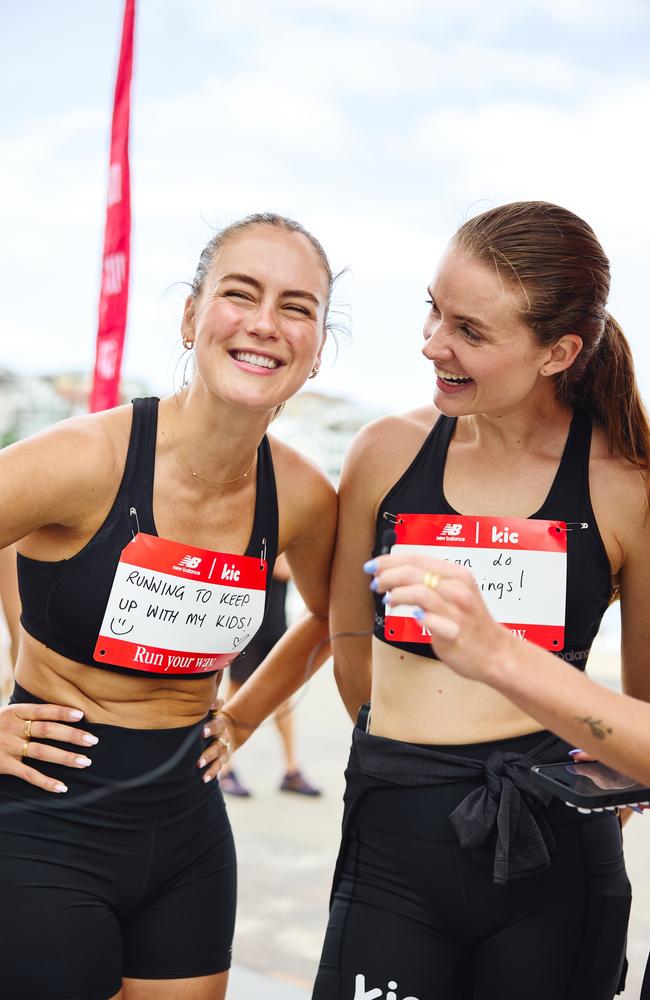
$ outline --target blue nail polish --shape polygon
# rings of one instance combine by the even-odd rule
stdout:
[[[572,756],[579,753],[583,753],[584,752],[581,748],[577,748],[569,751],[569,755]]]
[[[371,581],[370,586],[371,591],[376,592],[377,592],[378,588],[379,587],[377,578],[373,577]]]
[[[377,572],[377,559],[372,559],[363,564],[363,571],[368,574],[373,575]]]
[[[630,808],[634,811],[641,814],[643,811],[639,806],[635,805],[631,805]]]
[[[424,617],[424,612],[421,608],[417,607],[412,610],[412,615],[417,621],[422,621]]]

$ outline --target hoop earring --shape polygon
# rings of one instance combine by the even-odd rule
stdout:
[[[315,365],[312,370],[311,374],[307,378],[311,379],[315,378],[318,374],[320,369],[320,365],[317,366]]]
[[[193,349],[194,345],[194,340],[191,340],[187,338],[183,338],[182,342],[183,344],[184,349],[188,351]]]

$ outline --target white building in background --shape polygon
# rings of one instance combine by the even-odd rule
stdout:
[[[30,435],[62,419],[87,412],[90,389],[90,376],[73,372],[50,375],[21,375],[3,369],[0,373],[0,447]],[[135,396],[147,394],[146,385],[130,380],[121,384],[120,402],[125,403]]]
[[[381,411],[361,406],[349,400],[309,391],[305,391],[289,400],[280,416],[270,427],[271,433],[306,455],[320,467],[334,484],[338,486],[343,460],[353,437],[367,423],[383,415]]]

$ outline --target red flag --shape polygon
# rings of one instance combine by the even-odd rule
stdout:
[[[132,71],[135,0],[125,0],[123,28],[113,110],[107,205],[94,379],[89,409],[93,412],[113,407],[118,403],[120,374],[127,315],[130,255],[130,232],[131,222],[129,160],[128,155],[130,108],[130,91]]]

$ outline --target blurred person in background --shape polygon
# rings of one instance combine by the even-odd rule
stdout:
[[[286,605],[288,583],[291,576],[289,565],[285,557],[281,554],[276,560],[267,610],[262,626],[246,649],[229,667],[229,685],[226,694],[229,700],[255,672],[287,630]],[[275,712],[273,718],[280,737],[285,768],[285,772],[280,784],[280,790],[310,797],[318,797],[322,792],[306,780],[297,759],[295,744],[295,713],[290,701],[285,701]],[[238,797],[246,798],[251,796],[251,790],[240,780],[230,761],[221,768],[220,783],[223,792]]]
[[[16,552],[13,545],[0,549],[0,616],[4,617],[7,642],[5,647],[0,649],[0,703],[6,703],[13,686],[13,674],[18,652],[20,624],[20,602],[18,588],[16,562]]]

